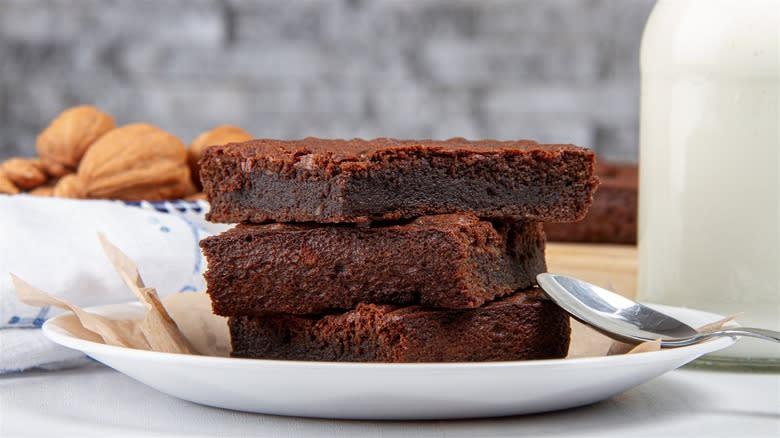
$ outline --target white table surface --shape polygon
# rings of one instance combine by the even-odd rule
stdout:
[[[582,408],[537,415],[479,420],[412,422],[336,421],[251,414],[205,407],[164,395],[100,364],[94,363],[74,369],[57,371],[37,371],[0,376],[0,437],[35,436],[309,436],[344,437],[390,436],[435,437],[522,436],[649,436],[672,437],[681,436],[780,437],[780,374],[757,374],[731,373],[686,369],[676,370],[606,401]]]

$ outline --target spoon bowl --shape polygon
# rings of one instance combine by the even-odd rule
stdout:
[[[675,347],[689,345],[717,336],[748,336],[772,341],[780,342],[780,333],[764,329],[737,327],[702,333],[686,324],[668,315],[602,288],[575,278],[557,274],[545,273],[537,275],[537,282],[547,295],[552,300],[577,320],[588,325],[614,339],[632,343],[654,340],[660,340],[663,347]]]

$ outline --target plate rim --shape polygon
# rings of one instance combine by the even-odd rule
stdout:
[[[56,344],[79,351],[88,355],[99,354],[128,357],[134,359],[153,359],[176,363],[201,366],[214,365],[232,367],[258,367],[281,366],[300,369],[328,369],[333,367],[354,369],[389,370],[404,370],[413,371],[441,369],[452,370],[462,370],[506,368],[522,368],[564,366],[576,367],[594,363],[628,361],[643,361],[663,355],[673,356],[682,354],[695,358],[733,345],[737,340],[727,336],[684,347],[670,348],[657,351],[607,356],[582,357],[566,359],[549,359],[479,362],[441,362],[407,363],[313,361],[241,358],[172,353],[137,349],[94,342],[74,336],[58,325],[61,320],[75,315],[70,310],[45,321],[41,328],[43,335]],[[100,313],[132,308],[141,310],[141,302],[126,302],[114,304],[86,307],[82,310]],[[644,303],[664,309],[678,309],[711,316],[715,321],[722,316],[713,313],[692,308]]]

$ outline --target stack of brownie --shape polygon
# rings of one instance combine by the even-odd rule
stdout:
[[[569,317],[534,286],[536,275],[545,271],[543,222],[576,221],[585,215],[597,183],[593,170],[594,157],[590,151],[570,145],[541,145],[531,141],[483,141],[326,140],[309,138],[297,141],[259,140],[210,148],[201,162],[201,179],[211,205],[209,221],[240,224],[233,229],[200,242],[209,263],[206,279],[215,314],[228,316],[234,356],[273,359],[339,361],[422,362],[482,361],[558,358],[566,355],[569,341]]]

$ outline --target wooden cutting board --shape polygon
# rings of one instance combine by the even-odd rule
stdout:
[[[548,242],[546,252],[548,272],[570,275],[619,293],[632,299],[636,297],[637,281],[638,257],[636,246],[624,245],[594,244],[585,244]]]

